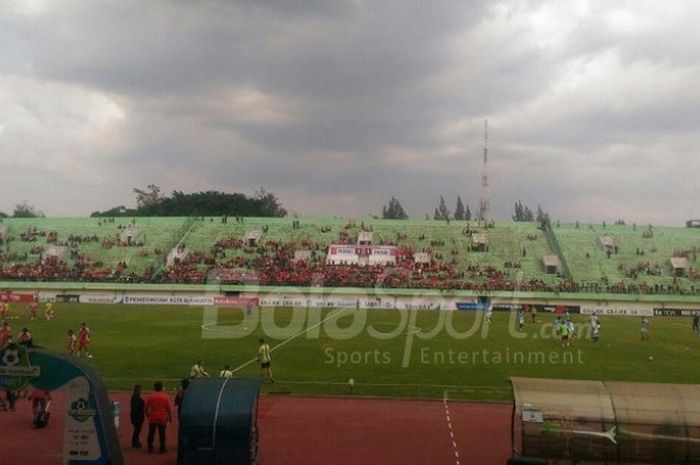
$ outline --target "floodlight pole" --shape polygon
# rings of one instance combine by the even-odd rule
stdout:
[[[488,121],[486,118],[484,121],[483,150],[482,172],[481,181],[481,194],[480,199],[478,219],[483,221],[487,219],[490,204],[489,195],[488,161]]]

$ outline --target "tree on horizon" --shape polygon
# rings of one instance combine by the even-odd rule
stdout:
[[[399,219],[401,220],[408,219],[408,216],[405,212],[398,199],[392,196],[388,204],[388,206],[384,206],[382,210],[382,219]]]
[[[181,191],[173,191],[169,197],[161,195],[159,187],[152,184],[145,190],[135,188],[137,208],[127,208],[122,205],[103,211],[95,211],[89,216],[96,217],[153,216],[247,216],[270,217],[285,217],[287,212],[275,194],[262,188],[256,192],[254,196],[250,196],[240,193],[229,193],[217,191],[203,191],[192,193],[185,193]]]
[[[436,207],[434,214],[434,220],[440,220],[445,221],[450,219],[450,213],[447,207],[443,196],[440,196],[440,201],[438,207]]]
[[[460,196],[458,196],[454,215],[454,220],[459,221],[467,220],[466,219],[466,212],[465,207]]]
[[[17,218],[41,218],[45,217],[44,213],[38,210],[32,205],[25,201],[15,205],[12,217]]]
[[[535,217],[531,209],[523,204],[519,199],[515,204],[514,210],[514,214],[512,217],[513,221],[518,222],[530,222],[535,220]]]

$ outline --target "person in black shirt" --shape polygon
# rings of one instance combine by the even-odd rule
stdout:
[[[135,385],[131,399],[130,417],[133,428],[132,443],[132,447],[138,449],[142,447],[140,440],[140,436],[143,424],[145,420],[145,403],[141,396],[141,385]]]
[[[175,398],[174,403],[177,409],[177,413],[178,419],[180,418],[181,410],[184,399],[185,393],[189,385],[190,381],[189,379],[182,379],[181,382],[181,388],[176,394]]]

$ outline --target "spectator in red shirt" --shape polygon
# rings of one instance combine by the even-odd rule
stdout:
[[[147,440],[148,452],[152,454],[155,431],[158,430],[161,454],[165,453],[166,449],[165,445],[166,439],[166,426],[172,419],[169,396],[163,391],[163,386],[162,382],[156,382],[154,385],[155,392],[147,397],[145,409],[149,424],[149,428]]]
[[[41,413],[47,409],[48,403],[52,399],[51,395],[48,391],[42,390],[34,390],[28,398],[28,400],[32,402],[32,407],[33,413],[35,418]]]
[[[24,327],[26,328],[23,328],[18,337],[18,344],[20,345],[24,345],[28,347],[34,346],[33,345],[33,340],[28,328]]]

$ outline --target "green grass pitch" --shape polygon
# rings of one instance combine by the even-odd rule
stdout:
[[[370,310],[365,312],[366,322],[355,310],[301,309],[256,309],[244,323],[245,309],[219,308],[214,327],[205,317],[206,311],[211,319],[213,310],[191,307],[90,305],[55,304],[56,318],[52,322],[41,319],[30,321],[26,311],[15,305],[10,322],[15,334],[24,326],[30,327],[36,345],[63,352],[68,328],[76,329],[83,320],[92,330],[91,363],[105,379],[109,389],[128,390],[137,382],[149,387],[154,380],[165,380],[168,389],[173,389],[181,378],[187,377],[194,360],[202,359],[211,374],[216,375],[225,363],[235,369],[256,357],[258,337],[265,336],[272,348],[274,384],[265,383],[264,392],[299,395],[348,395],[351,391],[348,381],[354,379],[352,395],[402,397],[441,397],[447,389],[450,397],[483,400],[506,400],[511,397],[507,379],[512,376],[656,382],[697,383],[700,370],[700,338],[692,332],[689,318],[651,317],[651,341],[640,342],[640,318],[603,316],[600,342],[595,344],[584,335],[565,348],[550,335],[554,315],[540,313],[533,324],[529,316],[523,333],[515,332],[509,313],[495,313],[493,323],[485,329],[480,315],[465,312],[403,311]],[[237,371],[236,376],[259,376],[259,366],[254,362]],[[588,316],[576,315],[572,318],[582,332],[587,332]],[[380,338],[370,334],[370,326],[376,331],[393,336]],[[273,322],[277,327],[293,326],[285,331],[271,329]],[[470,328],[474,334],[464,336]]]

